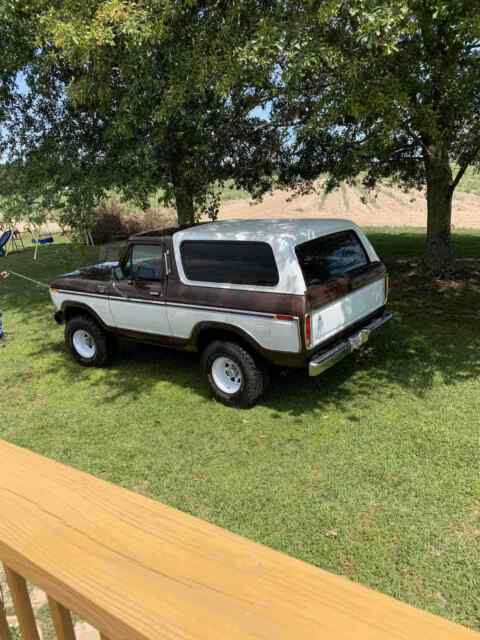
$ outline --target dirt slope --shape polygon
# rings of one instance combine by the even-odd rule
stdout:
[[[237,200],[225,202],[221,209],[220,218],[317,217],[345,217],[365,226],[397,226],[426,227],[426,201],[423,193],[419,192],[404,193],[397,189],[383,187],[374,198],[358,188],[345,186],[328,196],[313,194],[292,198],[290,194],[278,191],[264,198],[263,202],[254,205],[247,200]],[[457,192],[454,201],[453,225],[458,228],[480,228],[480,196],[471,193]]]

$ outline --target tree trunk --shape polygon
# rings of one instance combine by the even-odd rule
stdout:
[[[195,223],[195,210],[193,198],[190,192],[183,186],[175,186],[175,198],[177,217],[179,225],[189,225]]]
[[[442,147],[430,147],[428,156],[425,160],[427,183],[427,240],[426,265],[435,277],[445,277],[453,268],[454,258],[451,243],[451,219],[452,215],[453,177],[448,155]]]

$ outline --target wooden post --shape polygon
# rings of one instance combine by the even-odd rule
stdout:
[[[56,632],[57,640],[75,640],[75,634],[71,617],[70,611],[57,602],[53,598],[49,597],[48,598],[49,605],[53,624]]]
[[[23,640],[40,640],[25,579],[5,565],[5,571],[16,614],[19,624]]]
[[[11,640],[11,633],[10,635],[9,627],[7,622],[6,613],[3,602],[1,598],[1,593],[0,596],[0,640]]]

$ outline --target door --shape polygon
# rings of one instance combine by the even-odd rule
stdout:
[[[113,288],[113,294],[110,299],[111,311],[115,327],[119,329],[161,336],[171,336],[166,310],[165,301],[166,280],[163,244],[157,243],[153,244],[135,244],[131,246],[127,260],[117,270]]]

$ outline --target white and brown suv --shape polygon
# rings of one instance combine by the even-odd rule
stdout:
[[[201,353],[203,366],[215,396],[227,405],[248,406],[254,404],[266,388],[269,364],[285,367],[305,367],[311,376],[318,375],[360,346],[392,316],[385,312],[388,286],[387,272],[372,246],[360,229],[350,221],[334,219],[275,220],[225,221],[139,234],[130,238],[126,251],[118,263],[103,263],[58,277],[51,285],[51,297],[56,308],[55,319],[66,324],[66,342],[75,359],[85,366],[101,366],[107,362],[111,349],[111,336],[116,335]]]

